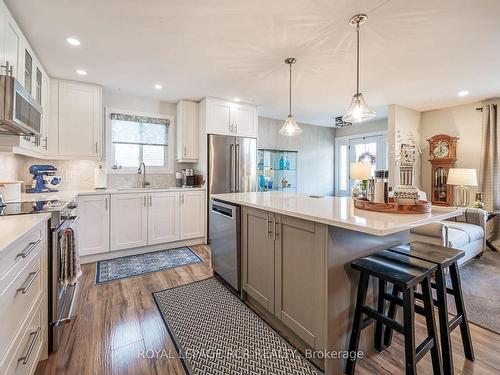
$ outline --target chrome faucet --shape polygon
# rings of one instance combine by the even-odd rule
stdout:
[[[139,166],[137,174],[142,174],[142,178],[141,187],[144,188],[150,185],[150,182],[146,181],[146,166],[144,162],[141,162]],[[142,166],[142,170],[141,172],[141,168]]]

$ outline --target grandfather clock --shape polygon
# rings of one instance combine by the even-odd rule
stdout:
[[[432,166],[431,179],[431,203],[437,205],[450,206],[453,201],[453,186],[447,184],[448,170],[454,167],[456,160],[456,148],[458,137],[449,136],[444,134],[438,134],[427,140],[429,143],[429,160]]]

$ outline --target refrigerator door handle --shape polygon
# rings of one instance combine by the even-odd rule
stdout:
[[[230,146],[230,159],[231,163],[230,170],[230,191],[231,193],[235,192],[235,146],[236,145],[232,144]]]
[[[239,166],[240,162],[240,145],[237,143],[235,147],[235,191],[238,192],[240,191],[240,170]]]

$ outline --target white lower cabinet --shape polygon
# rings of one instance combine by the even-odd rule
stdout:
[[[109,212],[110,202],[110,195],[91,195],[89,196],[81,196],[78,200],[78,212],[79,216],[78,229],[80,252],[81,256],[107,252],[110,250],[109,232],[110,220]]]
[[[111,249],[112,251],[144,246],[148,244],[148,217],[147,194],[141,193],[133,193],[129,194],[115,194],[111,195]]]
[[[123,193],[88,195],[79,196],[78,213],[79,217],[78,228],[80,251],[80,256],[86,256],[133,248],[205,237],[205,191],[194,190],[192,191],[162,191],[150,193]]]
[[[204,236],[205,220],[205,192],[203,191],[180,192],[180,212],[179,216],[180,230],[180,240],[195,238]]]
[[[34,374],[39,360],[47,359],[48,325],[47,307],[48,299],[48,244],[47,239],[48,227],[47,220],[31,229],[3,250],[0,254],[0,320],[1,324],[0,333],[0,375],[22,375]]]
[[[175,192],[162,192],[158,193],[153,193],[149,194],[148,201],[149,205],[148,210],[148,244],[150,245],[175,241],[179,240],[179,193]]]

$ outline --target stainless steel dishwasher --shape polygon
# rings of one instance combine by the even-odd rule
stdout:
[[[236,291],[240,292],[241,249],[240,232],[240,207],[215,200],[211,200],[210,207],[209,223],[212,255],[212,263],[215,274],[224,281]]]

